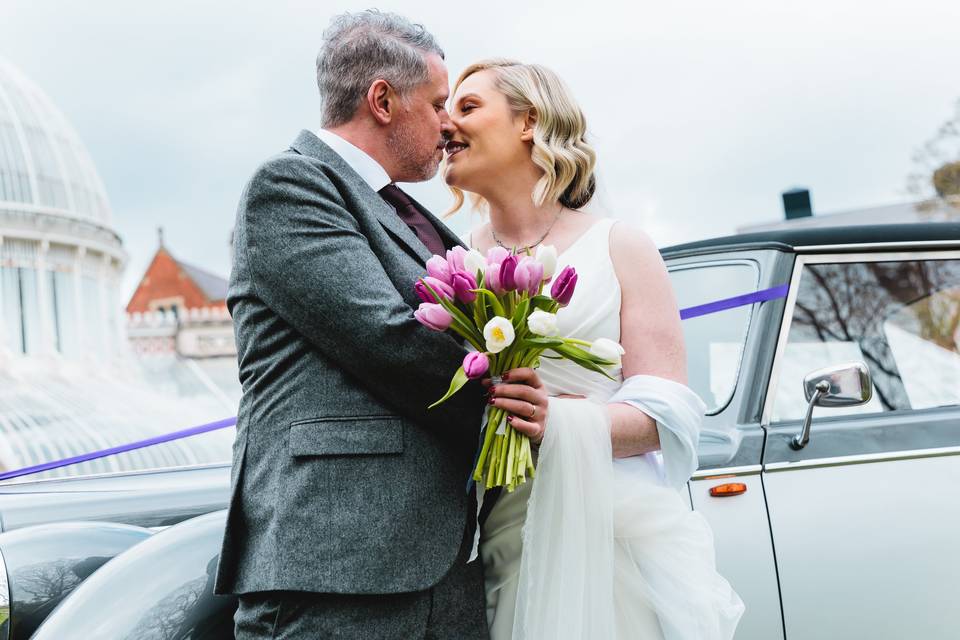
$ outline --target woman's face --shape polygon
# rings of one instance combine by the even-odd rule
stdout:
[[[483,70],[469,76],[460,85],[453,96],[450,114],[454,128],[446,149],[447,153],[444,178],[448,185],[482,195],[489,193],[500,181],[502,176],[510,175],[524,164],[532,163],[530,152],[530,140],[532,133],[526,126],[526,115],[516,113],[510,108],[506,98],[495,86],[495,71]]]

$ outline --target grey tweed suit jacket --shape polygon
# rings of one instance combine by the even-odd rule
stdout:
[[[477,445],[483,405],[483,388],[472,382],[447,402],[428,412],[427,405],[443,395],[467,351],[453,335],[426,330],[411,315],[419,302],[413,288],[431,254],[391,208],[349,165],[313,134],[303,130],[289,150],[263,162],[249,182],[239,204],[234,237],[234,259],[227,301],[234,323],[243,396],[239,407],[228,516],[215,585],[216,594],[288,589],[332,593],[377,594],[423,590],[437,583],[452,565],[463,540],[468,518],[466,484]],[[427,212],[448,247],[458,244],[457,238]]]

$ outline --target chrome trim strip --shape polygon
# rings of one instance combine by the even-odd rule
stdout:
[[[929,458],[960,455],[960,446],[953,446],[930,449],[926,449],[845,456],[798,461],[787,461],[765,464],[764,472],[773,472],[826,467],[840,466],[888,461]]]
[[[902,241],[871,243],[832,244],[824,245],[798,245],[793,248],[798,253],[819,251],[858,250],[869,250],[879,248],[900,248],[904,249],[917,248],[957,247],[959,243],[955,240],[937,240],[933,241]]]
[[[201,463],[172,467],[157,467],[144,469],[124,470],[81,475],[36,479],[31,479],[27,476],[0,481],[0,493],[6,488],[27,485],[39,485],[45,483],[60,483],[78,480],[88,480],[121,476],[125,477],[196,470],[219,468],[232,466],[232,462],[228,461],[219,462]]]
[[[816,255],[808,255],[798,256],[798,260],[803,259],[805,264],[861,262],[901,261],[906,260],[921,261],[943,259],[960,259],[960,250],[924,251],[922,256],[905,249],[897,251],[891,251],[867,253],[823,253]],[[837,246],[829,247],[821,247],[827,250]]]
[[[705,470],[698,470],[692,475],[691,480],[719,479],[723,477],[734,476],[758,475],[762,470],[762,465],[757,465],[752,465],[724,468],[717,468]]]
[[[3,556],[2,550],[0,550],[0,612],[2,612],[5,622],[0,629],[2,633],[2,640],[9,640],[10,634],[10,630],[13,621],[9,619],[11,599],[11,595],[7,570],[5,560]]]
[[[766,428],[770,423],[770,415],[779,379],[779,375],[795,304],[799,289],[800,280],[805,262],[805,256],[796,256],[790,280],[788,295],[785,303],[778,334],[778,340],[768,381],[763,409],[761,413],[760,426]]]

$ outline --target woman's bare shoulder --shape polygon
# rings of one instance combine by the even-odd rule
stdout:
[[[618,273],[622,270],[634,273],[652,268],[658,270],[664,265],[658,248],[650,235],[640,228],[622,221],[618,221],[612,226],[610,236],[610,248],[611,258]]]

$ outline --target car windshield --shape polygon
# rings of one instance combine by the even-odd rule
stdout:
[[[682,324],[686,348],[688,384],[704,401],[708,408],[708,414],[719,413],[727,405],[735,389],[748,328],[752,305],[747,305],[682,320]],[[675,266],[668,269],[680,310],[751,292],[758,288],[759,268],[753,261],[728,261]]]

